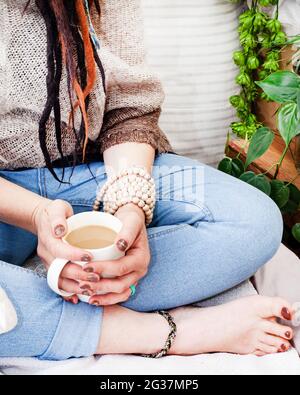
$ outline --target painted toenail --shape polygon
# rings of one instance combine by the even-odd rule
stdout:
[[[284,343],[281,347],[281,350],[285,352],[286,350],[287,352],[287,347]]]
[[[283,308],[281,312],[282,316],[285,320],[291,321],[292,320],[292,316],[288,308]]]
[[[286,338],[290,339],[292,336],[291,332],[286,332],[285,335]]]

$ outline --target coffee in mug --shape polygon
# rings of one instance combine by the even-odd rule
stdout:
[[[105,248],[112,245],[116,241],[117,234],[114,230],[107,227],[94,225],[85,226],[72,231],[67,235],[65,239],[67,243],[75,247],[86,250],[97,249]]]
[[[120,251],[115,244],[116,239],[123,226],[120,220],[114,216],[106,213],[96,212],[86,212],[75,215],[67,219],[68,231],[62,240],[67,244],[80,248],[91,253],[94,261],[106,261],[117,260],[123,257],[125,253]],[[47,279],[49,287],[56,293],[64,297],[69,297],[73,295],[59,289],[59,281],[61,273],[69,261],[65,259],[57,258],[52,263],[48,271]],[[78,294],[79,299],[84,302],[88,302],[90,297]],[[110,274],[111,273],[101,273],[101,278],[113,278]],[[82,267],[86,264],[83,262],[72,262]]]

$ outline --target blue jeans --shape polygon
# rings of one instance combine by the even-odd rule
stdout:
[[[214,296],[239,284],[250,277],[277,252],[282,238],[282,217],[276,205],[265,195],[247,184],[192,160],[175,155],[165,154],[156,158],[154,173],[158,194],[154,220],[148,232],[152,258],[148,275],[140,281],[137,294],[123,305],[133,310],[146,312],[161,309],[168,309],[190,304]],[[61,360],[73,357],[89,356],[94,354],[101,334],[102,308],[81,304],[75,306],[66,302],[48,289],[45,279],[32,272],[20,267],[37,246],[36,236],[16,228],[0,223],[0,286],[5,289],[17,310],[19,321],[17,328],[10,333],[0,336],[0,356],[33,356],[48,360]],[[71,179],[71,184],[58,184],[46,168],[20,171],[1,171],[0,175],[14,183],[50,199],[63,199],[71,203],[76,213],[90,210],[94,200],[97,187],[106,181],[104,163],[94,163],[89,166],[83,165],[76,167]],[[71,173],[71,169],[66,169],[66,181]],[[59,176],[62,170],[56,169]]]

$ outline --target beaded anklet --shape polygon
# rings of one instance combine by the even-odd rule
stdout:
[[[166,342],[164,348],[160,351],[156,353],[152,354],[147,354],[141,355],[142,357],[147,358],[152,358],[157,359],[166,356],[171,348],[176,338],[177,332],[177,327],[172,316],[167,312],[163,311],[156,312],[166,319],[169,325],[171,330],[169,334]]]

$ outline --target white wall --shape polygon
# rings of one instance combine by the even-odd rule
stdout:
[[[148,62],[160,75],[164,85],[166,97],[161,123],[163,130],[167,133],[175,148],[179,153],[188,155],[210,164],[215,164],[223,156],[226,136],[235,113],[228,100],[231,95],[240,91],[234,82],[237,70],[232,61],[232,52],[239,47],[237,30],[238,22],[238,7],[223,0],[142,0],[144,10],[146,34],[146,40],[149,50]]]

